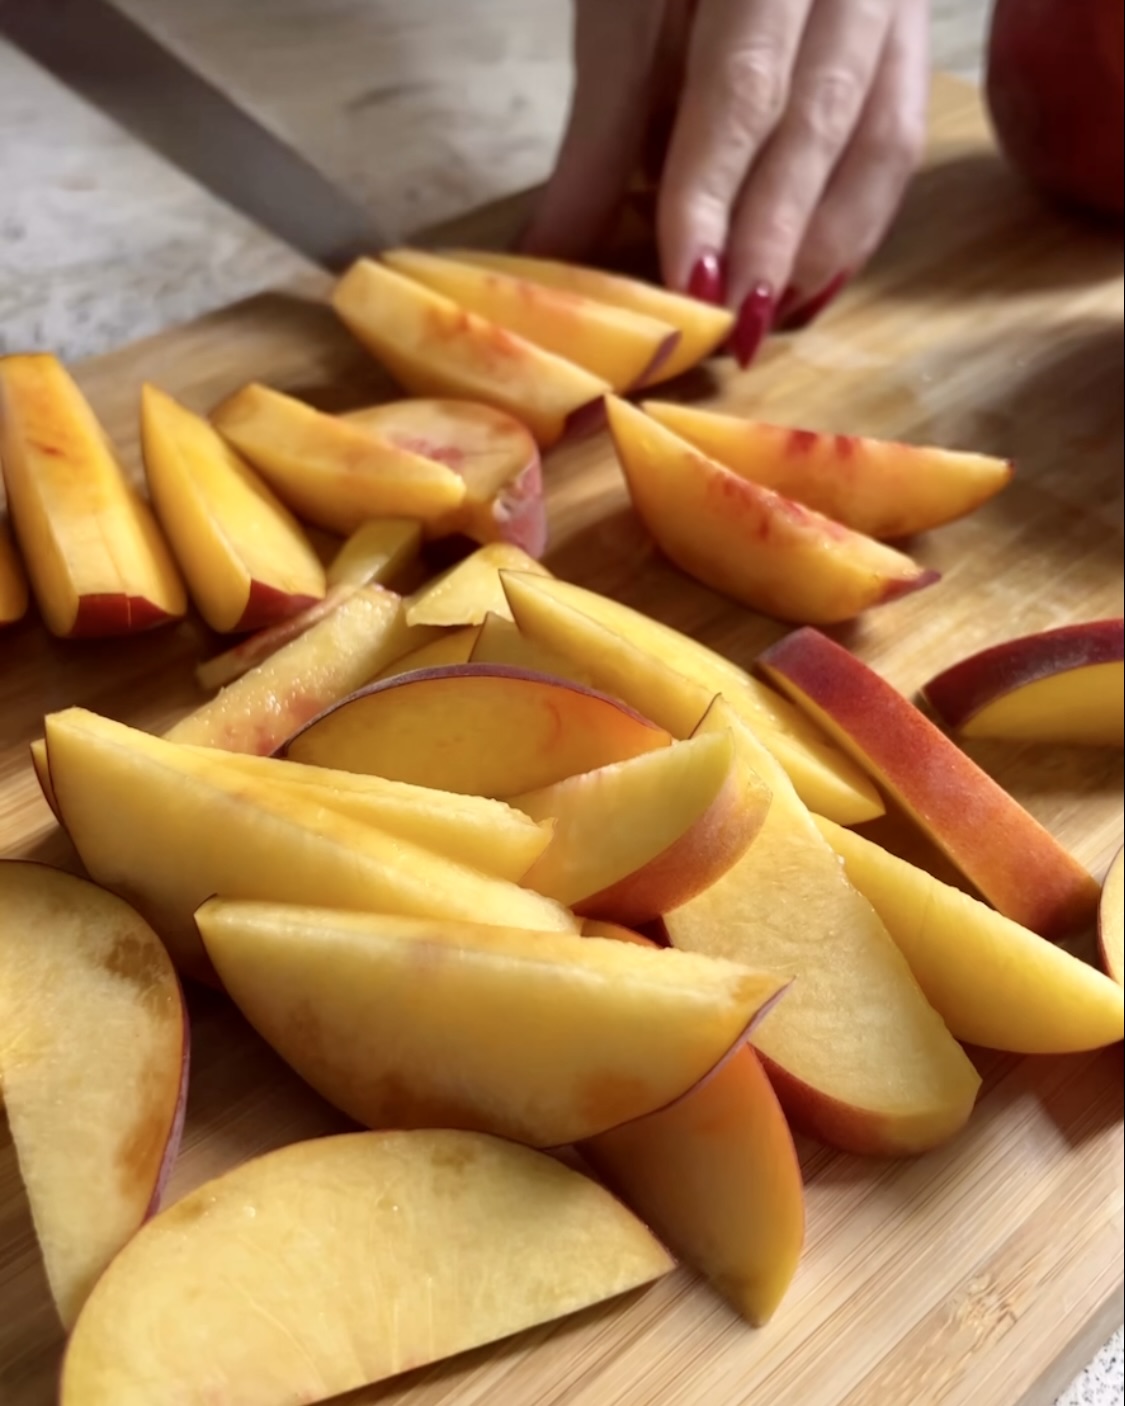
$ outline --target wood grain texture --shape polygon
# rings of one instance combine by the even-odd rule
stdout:
[[[809,1243],[795,1287],[772,1325],[754,1333],[685,1270],[648,1292],[347,1399],[352,1406],[747,1406],[1044,1406],[1120,1320],[1124,1259],[1121,1049],[1068,1059],[1018,1060],[981,1055],[986,1087],[970,1129],[952,1145],[910,1164],[869,1164],[802,1145],[809,1200]],[[771,344],[758,367],[738,376],[724,363],[682,391],[784,423],[882,434],[1008,454],[1019,464],[1013,487],[970,520],[916,541],[911,550],[946,574],[939,586],[874,613],[839,636],[906,690],[962,655],[1011,634],[1122,611],[1122,255],[1119,235],[1090,232],[1040,207],[994,159],[975,95],[944,83],[936,94],[932,157],[880,259],[818,327]],[[135,468],[137,385],[149,377],[201,409],[253,377],[334,407],[360,403],[381,388],[380,377],[324,310],[316,278],[78,368],[81,381]],[[46,710],[76,702],[147,727],[161,727],[194,701],[191,666],[215,645],[195,623],[133,641],[85,646],[53,642],[31,621],[0,638],[0,852],[74,862],[37,793],[25,752]],[[782,629],[690,583],[660,559],[629,512],[622,478],[603,436],[551,454],[552,568],[628,601],[747,662]],[[342,1126],[214,995],[193,995],[194,1063],[186,1136],[171,1195],[263,1149]],[[1122,756],[981,744],[973,753],[1100,876],[1122,839]],[[51,1400],[59,1345],[7,1135],[0,1131],[0,1399],[4,1406],[43,1406]],[[460,223],[459,238],[486,239],[511,213]]]

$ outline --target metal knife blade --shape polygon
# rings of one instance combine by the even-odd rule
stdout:
[[[320,265],[336,273],[358,257],[376,252],[386,243],[372,219],[299,154],[107,0],[0,0],[0,34],[49,72],[224,201]]]

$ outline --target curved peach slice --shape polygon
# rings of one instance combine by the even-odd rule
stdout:
[[[142,436],[146,473],[153,504],[186,579],[193,599],[206,623],[219,633],[257,629],[294,614],[325,596],[325,571],[298,523],[262,481],[209,424],[148,383],[142,389]]]
[[[524,634],[508,615],[489,612],[482,621],[470,659],[471,663],[496,664],[525,669],[592,687],[592,681],[572,659]]]
[[[938,577],[899,552],[731,472],[625,401],[607,398],[610,428],[635,510],[662,551],[679,568],[702,583],[761,612],[786,621],[826,624],[850,620],[865,610],[934,583]]]
[[[34,771],[45,801],[58,820],[58,810],[50,775],[49,762],[45,739],[35,739],[28,745]]]
[[[547,522],[539,451],[533,435],[520,420],[491,406],[470,401],[412,398],[369,407],[346,416],[352,423],[369,428],[405,450],[445,463],[464,479],[466,491],[462,504],[442,526],[483,543],[502,541],[514,543],[536,559],[544,552],[547,538]]]
[[[1125,850],[1119,851],[1109,870],[1104,883],[1099,907],[1098,926],[1099,948],[1105,971],[1120,985],[1125,984],[1125,920],[1123,916],[1123,897],[1125,893]]]
[[[818,818],[821,833],[842,859],[850,882],[871,903],[906,958],[925,995],[958,1041],[1017,1054],[1055,1054],[1083,1051],[1117,1043],[1125,1037],[1125,998],[1120,988],[1096,970],[960,890],[947,885],[856,833]]]
[[[897,689],[846,649],[814,629],[802,629],[785,637],[760,656],[759,663],[769,677],[872,774],[991,904],[1008,917],[1047,938],[1059,939],[1093,922],[1100,890],[1090,874],[1012,797],[966,755]]]
[[[372,583],[397,588],[400,578],[418,559],[422,542],[422,529],[419,521],[407,518],[372,518],[360,524],[349,536],[329,562],[326,573],[328,585],[346,584],[366,585]]]
[[[39,609],[50,632],[62,637],[119,635],[139,631],[182,618],[187,608],[186,593],[171,554],[150,509],[127,479],[94,413],[62,365],[50,354],[0,357],[0,455],[9,511]]]
[[[289,759],[342,770],[361,772],[449,791],[503,798],[550,785],[570,776],[668,746],[669,734],[613,699],[583,687],[526,671],[487,665],[463,665],[417,672],[367,687],[319,717],[290,740],[283,751]]]
[[[1123,683],[1125,679],[1125,640],[1121,617],[1066,626],[1010,640],[969,656],[931,679],[920,691],[941,722],[965,736],[1118,747],[1123,746]]]
[[[464,664],[469,662],[478,636],[478,627],[468,626],[460,629],[442,630],[433,638],[389,664],[373,678],[371,682],[380,682],[409,673],[432,668]]]
[[[582,913],[593,914],[627,924],[643,924],[682,904],[715,881],[735,863],[761,828],[770,801],[769,790],[739,762],[731,735],[713,734],[675,743],[660,750],[571,777],[540,790],[514,798],[512,803],[536,821],[555,820],[554,838],[523,877],[524,884]]]
[[[650,316],[594,300],[572,290],[561,290],[494,269],[487,269],[419,250],[403,248],[384,252],[380,257],[392,269],[455,301],[458,305],[580,366],[606,381],[614,391],[625,392],[654,375],[675,349],[680,334],[673,326]]]
[[[726,309],[671,292],[659,286],[597,269],[519,255],[457,249],[443,252],[459,261],[582,296],[665,322],[679,331],[681,337],[666,359],[655,366],[643,384],[667,381],[686,372],[718,350],[733,329],[734,316]]]
[[[406,617],[408,624],[447,627],[480,625],[488,613],[511,617],[507,599],[500,577],[500,571],[513,570],[539,576],[549,576],[548,570],[513,543],[493,543],[479,548],[459,563],[421,587],[406,603]]]
[[[557,1318],[646,1284],[670,1271],[674,1263],[648,1230],[603,1188],[553,1158],[497,1139],[456,1131],[352,1133],[285,1146],[201,1186],[152,1222],[114,1264],[83,1313],[66,1353],[59,1406],[152,1406],[156,1402],[220,1400],[246,1406],[320,1401]]]
[[[38,864],[0,860],[0,1080],[7,1117],[53,1297],[65,1326],[69,1327],[105,1267],[155,1209],[179,1144],[189,1063],[187,1016],[171,961],[152,929],[124,902],[87,881]]]
[[[1010,462],[984,455],[897,443],[866,437],[794,429],[678,404],[650,401],[642,406],[651,417],[734,474],[800,503],[860,533],[879,539],[905,537],[937,527],[973,512],[1009,484],[1013,470]]]
[[[665,1105],[713,1068],[785,982],[732,964],[610,941],[464,922],[412,920],[375,914],[215,900],[201,906],[196,923],[224,986],[251,1024],[310,1086],[365,1127],[455,1127],[493,1133],[544,1148],[568,1144]]]
[[[485,402],[524,421],[542,448],[555,443],[563,434],[600,414],[600,400],[610,388],[606,381],[463,308],[451,300],[371,260],[359,260],[341,279],[333,292],[333,306],[345,324],[408,393],[423,396],[450,396]]]
[[[26,576],[13,539],[4,520],[0,518],[0,627],[12,624],[22,619],[28,608],[29,594]]]

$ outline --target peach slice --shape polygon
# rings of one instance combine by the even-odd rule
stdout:
[[[630,404],[607,397],[610,429],[635,510],[662,551],[676,566],[705,585],[763,613],[785,621],[825,624],[845,622],[866,610],[931,584],[939,578],[901,553],[730,471]]]
[[[586,688],[531,672],[490,665],[465,665],[414,672],[362,690],[309,724],[286,744],[285,755],[293,761],[369,774],[459,793],[505,798],[553,784],[571,776],[669,746],[669,733],[613,699]]]
[[[39,609],[49,630],[60,637],[121,635],[147,629],[182,618],[188,608],[185,590],[170,552],[150,509],[130,484],[88,403],[59,361],[51,355],[15,355],[0,358],[0,455],[10,515]]]
[[[406,603],[406,619],[409,624],[447,627],[480,625],[488,613],[511,617],[500,575],[501,571],[510,570],[545,576],[551,573],[519,547],[509,543],[493,543],[479,548],[462,561],[422,587]]]
[[[947,885],[861,836],[818,818],[819,830],[843,861],[849,881],[870,902],[906,958],[925,995],[958,1041],[1018,1054],[1060,1054],[1099,1048],[1125,1039],[1125,994],[1101,973],[960,890]]]
[[[804,1244],[805,1216],[801,1169],[787,1121],[755,1050],[743,1041],[695,1087],[663,1109],[580,1144],[581,1155],[683,1260],[704,1274],[753,1326],[762,1326],[774,1315],[795,1275]],[[618,925],[587,920],[582,934],[648,945],[650,940]]]
[[[516,276],[418,250],[402,248],[384,252],[380,258],[392,269],[455,301],[458,305],[539,346],[578,365],[607,382],[616,392],[625,392],[653,376],[674,351],[681,335],[673,326],[650,316]]]
[[[524,635],[511,619],[505,597],[505,614],[489,612],[480,625],[469,662],[476,664],[495,664],[524,669],[592,687],[592,681],[567,657]]]
[[[513,799],[512,803],[536,821],[555,820],[554,838],[524,876],[524,884],[576,910],[628,924],[643,924],[684,903],[715,881],[736,862],[761,828],[770,801],[769,790],[739,762],[732,736],[715,733],[680,742],[634,758],[580,774]]]
[[[898,690],[847,650],[814,629],[802,629],[782,639],[758,659],[762,670],[875,777],[990,903],[1004,915],[1047,938],[1059,939],[1093,922],[1100,890],[1090,874],[1010,795],[972,761]]]
[[[733,329],[734,317],[728,310],[675,293],[658,286],[596,269],[519,255],[457,249],[444,253],[465,263],[581,296],[665,322],[679,331],[680,339],[665,360],[657,364],[642,384],[667,381],[686,372],[718,350]]]
[[[789,701],[707,647],[614,600],[563,581],[506,572],[501,576],[506,596],[521,633],[537,647],[568,658],[570,674],[643,710],[678,738],[688,737],[717,694],[721,695],[785,769],[808,807],[848,825],[882,815],[883,803],[867,776]]]
[[[479,632],[477,627],[470,626],[459,629],[442,630],[437,636],[393,662],[377,674],[371,682],[380,682],[416,671],[469,663]]]
[[[82,879],[39,864],[0,860],[0,1088],[52,1294],[62,1321],[69,1329],[100,1274],[155,1208],[179,1144],[189,1061],[187,1016],[171,961],[151,928],[121,900]]]
[[[153,386],[145,384],[142,393],[142,439],[150,496],[200,613],[212,630],[228,632],[258,629],[295,614],[325,596],[325,571],[299,525],[263,482],[208,423]]]
[[[554,355],[372,260],[359,260],[339,281],[333,293],[333,306],[344,323],[408,393],[421,396],[449,396],[485,402],[516,417],[526,424],[542,448],[555,443],[570,428],[579,428],[597,418],[608,383],[559,356]]]
[[[402,518],[374,518],[360,524],[340,547],[329,563],[326,574],[329,587],[344,584],[363,585],[373,583],[397,589],[402,576],[418,560],[422,543],[422,528],[418,520]]]
[[[1123,620],[1118,618],[1079,623],[1013,639],[962,659],[925,684],[921,693],[941,722],[967,737],[1005,738],[1053,743],[1123,747],[1123,682],[1125,678]]]
[[[45,801],[58,819],[58,810],[51,781],[46,743],[44,739],[35,739],[28,745],[33,769]]]
[[[251,1161],[198,1188],[152,1222],[117,1260],[89,1302],[66,1352],[59,1406],[152,1406],[156,1402],[220,1400],[244,1406],[320,1401],[574,1312],[660,1278],[674,1263],[648,1230],[601,1186],[542,1153],[481,1135],[452,1131],[349,1133],[290,1145]]]
[[[800,503],[860,533],[877,539],[900,538],[927,531],[972,513],[1009,484],[1013,471],[1011,463],[991,456],[884,441],[872,438],[790,428],[673,403],[644,402],[643,410],[669,430],[736,475]]]
[[[227,991],[256,1030],[323,1097],[365,1127],[449,1127],[492,1133],[540,1147],[566,1145],[663,1106],[696,1083],[725,1055],[763,1004],[779,993],[784,981],[728,963],[571,934],[285,906],[214,899],[196,914],[203,941]]]
[[[452,469],[431,459],[408,452],[366,428],[322,412],[287,395],[253,383],[227,399],[212,414],[217,430],[257,468],[274,490],[301,518],[332,531],[348,535],[369,519],[383,517],[415,518],[434,523],[458,508],[465,497],[465,483]]]
[[[352,423],[369,428],[405,450],[445,463],[464,479],[466,492],[460,507],[439,527],[458,532],[481,543],[510,541],[537,559],[544,551],[547,539],[547,519],[538,446],[528,427],[511,415],[484,404],[469,401],[414,398],[369,407],[346,416]]]
[[[194,924],[193,911],[210,895],[299,903],[330,903],[341,908],[522,924],[529,929],[573,930],[577,921],[554,902],[352,818],[309,797],[265,783],[227,765],[224,754],[170,743],[77,708],[48,716],[46,730],[50,774],[63,823],[91,877],[133,902],[162,937],[181,972],[206,980],[213,979]],[[109,805],[114,823],[105,823]]]
[[[303,724],[355,690],[420,641],[403,619],[401,598],[376,586],[360,587],[317,622],[173,726],[166,735],[170,740],[266,755],[274,751]]]
[[[1119,851],[1108,872],[1103,887],[1099,906],[1098,925],[1099,950],[1105,971],[1120,985],[1125,984],[1125,920],[1123,916],[1123,896],[1125,892],[1125,850]]]
[[[785,996],[751,1034],[789,1117],[796,1126],[834,1147],[861,1155],[902,1156],[926,1151],[956,1135],[970,1117],[980,1083],[976,1070],[925,997],[907,963],[870,903],[849,883],[837,859],[780,768],[720,698],[698,731],[733,731],[746,762],[772,790],[772,801],[761,831],[739,861],[718,882],[663,918],[666,935],[677,948],[742,962],[793,981]]]
[[[16,623],[25,616],[29,603],[29,594],[26,575],[14,542],[5,521],[0,518],[0,627]]]

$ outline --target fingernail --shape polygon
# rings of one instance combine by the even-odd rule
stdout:
[[[787,286],[778,302],[774,318],[774,325],[780,327],[799,305],[800,295],[798,289],[793,286]]]
[[[731,349],[741,368],[746,368],[753,361],[773,323],[776,301],[771,285],[760,283],[753,287],[742,302],[734,330],[731,336]]]
[[[692,270],[688,283],[687,291],[690,296],[698,300],[718,305],[722,304],[724,297],[724,270],[721,256],[712,251],[707,251],[698,258]]]
[[[849,281],[850,276],[849,272],[842,272],[834,277],[818,294],[790,310],[785,320],[785,331],[796,331],[805,328],[824,312],[827,307],[834,301]]]

